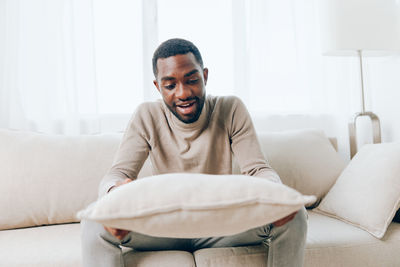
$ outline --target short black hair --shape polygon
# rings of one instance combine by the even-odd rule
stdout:
[[[177,55],[183,54],[192,53],[199,64],[203,69],[203,61],[200,53],[197,47],[191,42],[187,40],[178,38],[174,38],[165,41],[158,46],[153,55],[152,62],[154,76],[157,77],[157,60],[160,58],[166,58]]]

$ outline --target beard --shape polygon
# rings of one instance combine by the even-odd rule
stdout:
[[[195,100],[196,109],[194,113],[189,115],[190,116],[183,116],[177,112],[175,103],[173,103],[173,107],[169,105],[164,101],[164,102],[168,108],[174,115],[176,117],[181,121],[184,123],[189,124],[194,122],[198,120],[201,114],[202,110],[204,106],[205,100],[205,96],[201,97],[196,97],[198,96],[188,99],[184,100],[187,101]]]

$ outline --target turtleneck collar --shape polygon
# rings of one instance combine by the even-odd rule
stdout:
[[[163,100],[160,101],[162,101],[165,112],[167,114],[167,118],[171,127],[176,128],[183,131],[192,131],[201,129],[206,125],[207,121],[207,116],[209,108],[209,103],[208,98],[206,95],[204,103],[203,108],[199,117],[195,122],[191,123],[185,123],[178,119],[169,109]]]

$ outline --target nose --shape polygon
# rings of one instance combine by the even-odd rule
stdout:
[[[176,89],[175,96],[181,100],[185,100],[191,97],[192,95],[192,90],[188,87],[181,83],[179,83]]]

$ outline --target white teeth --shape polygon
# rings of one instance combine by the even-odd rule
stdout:
[[[181,107],[187,107],[191,105],[192,103],[191,104],[179,105]]]

